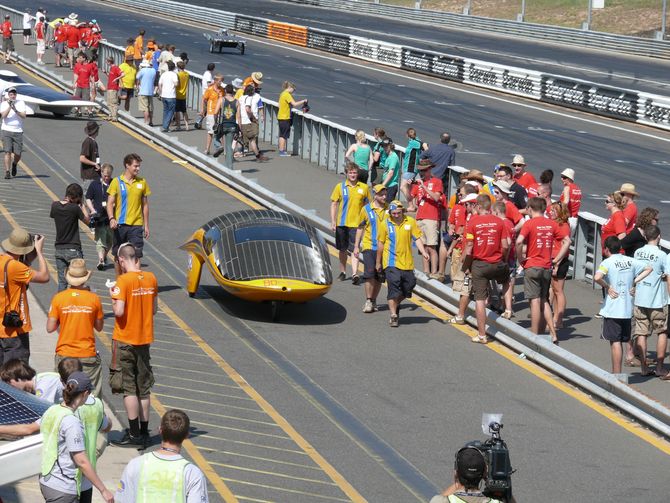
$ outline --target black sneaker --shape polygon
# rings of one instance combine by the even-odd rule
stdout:
[[[136,437],[131,435],[127,428],[123,437],[119,440],[111,440],[110,444],[120,447],[133,447],[143,449],[145,448],[145,440],[143,436],[138,436]]]
[[[14,178],[17,174],[17,164],[13,164],[11,170],[11,174]]]
[[[105,269],[105,263],[101,261],[97,265],[97,270],[102,271]]]
[[[338,276],[338,280],[340,281],[344,281],[346,277],[345,273],[343,272],[341,272]]]
[[[219,157],[223,152],[224,154],[224,149],[222,148],[218,149],[211,155],[214,157]]]
[[[352,276],[352,284],[355,285],[359,285],[360,281],[360,276],[356,274]]]

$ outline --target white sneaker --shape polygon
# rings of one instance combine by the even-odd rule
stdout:
[[[367,299],[364,305],[363,310],[364,313],[371,313],[374,311],[374,307],[373,302],[369,299]]]

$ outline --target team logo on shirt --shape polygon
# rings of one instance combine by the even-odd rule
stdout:
[[[123,481],[119,481],[117,488],[117,492],[119,492],[120,493],[124,491],[125,487],[125,485]]]
[[[112,295],[118,295],[121,291],[119,287],[117,286],[115,286],[112,290]]]

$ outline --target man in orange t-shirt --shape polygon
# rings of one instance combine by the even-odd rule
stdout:
[[[52,333],[60,326],[58,341],[56,345],[55,365],[56,369],[61,360],[67,357],[79,359],[82,364],[83,370],[90,378],[94,386],[94,396],[101,398],[101,361],[96,349],[96,343],[94,330],[101,331],[104,323],[103,314],[100,298],[85,285],[92,273],[86,269],[85,259],[78,258],[71,261],[65,275],[69,288],[58,293],[52,298],[48,316],[46,329],[48,333]]]
[[[149,422],[150,390],[155,382],[150,363],[150,344],[154,341],[153,328],[153,321],[157,308],[157,280],[153,273],[141,270],[138,254],[132,244],[124,243],[119,248],[117,254],[118,263],[123,273],[117,277],[115,285],[110,288],[113,312],[116,318],[113,334],[112,361],[110,367],[110,384],[113,393],[124,394],[124,406],[128,415],[129,428],[121,440],[112,440],[113,445],[125,447],[146,447],[149,439]]]
[[[47,283],[50,278],[46,262],[42,253],[44,242],[44,236],[31,236],[25,229],[17,228],[11,232],[10,236],[1,243],[5,253],[0,256],[0,294],[1,319],[9,313],[13,312],[19,315],[12,317],[15,322],[11,327],[0,323],[0,365],[11,359],[20,359],[28,363],[30,355],[29,333],[32,328],[26,291],[28,283]],[[39,270],[31,269],[29,265],[33,258],[38,258]],[[4,276],[5,266],[7,273],[7,288],[4,288]]]
[[[222,86],[223,79],[223,75],[217,73],[212,82],[203,93],[201,111],[200,115],[205,118],[205,126],[207,134],[205,153],[209,155],[214,133],[214,128],[217,116],[221,107],[224,94],[224,90]]]
[[[142,61],[144,50],[144,39],[145,29],[141,29],[138,35],[135,39],[133,45],[134,52],[133,53],[133,57],[136,68],[139,68],[139,66]]]

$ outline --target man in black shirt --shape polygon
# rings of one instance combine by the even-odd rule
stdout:
[[[92,181],[86,192],[86,204],[90,212],[90,225],[94,230],[97,250],[99,261],[97,267],[98,270],[104,270],[107,260],[107,254],[111,250],[113,243],[113,232],[110,227],[109,220],[106,209],[107,201],[107,190],[112,179],[113,167],[110,163],[104,163],[101,168],[101,175],[99,180]]]
[[[99,125],[93,121],[89,121],[84,130],[87,136],[82,145],[80,155],[80,172],[82,180],[85,182],[85,187],[89,184],[91,180],[97,180],[100,176],[100,158],[98,146],[96,139],[99,132]]]
[[[56,228],[55,249],[55,257],[58,275],[58,292],[67,288],[67,282],[65,278],[65,273],[72,259],[83,257],[78,224],[80,220],[87,224],[89,223],[89,214],[83,202],[83,189],[79,184],[75,183],[68,185],[64,199],[52,202],[50,217],[54,219]]]
[[[528,199],[527,190],[522,186],[514,181],[512,168],[502,163],[498,165],[495,175],[496,180],[501,180],[509,183],[511,186],[512,193],[509,198],[519,210],[526,208]]]

